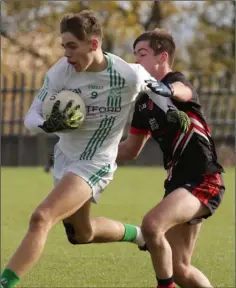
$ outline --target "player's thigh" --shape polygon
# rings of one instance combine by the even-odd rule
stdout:
[[[205,206],[194,196],[190,192],[184,188],[178,188],[169,194],[156,206],[150,211],[146,215],[143,220],[143,224],[142,225],[144,230],[145,226],[157,231],[161,232],[165,232],[174,226],[183,223],[185,223],[195,218],[201,218],[210,213],[209,209]]]
[[[45,212],[50,214],[50,218],[53,222],[53,224],[72,215],[84,205],[92,196],[92,191],[90,186],[81,177],[71,172],[67,172],[57,184],[52,191],[46,198],[38,207],[37,209]]]
[[[191,225],[187,223],[183,223],[171,228],[166,234],[166,237],[168,241],[171,246],[172,250],[173,265],[174,269],[178,269],[179,266],[187,266],[191,265],[191,260],[195,246],[197,238],[201,228],[201,223]]]
[[[70,171],[84,179],[87,184],[91,187],[92,195],[92,202],[98,203],[100,197],[105,188],[109,185],[113,178],[114,173],[117,167],[116,163],[104,162],[105,161],[81,160],[75,159],[75,160],[68,158],[59,147],[58,144],[55,147],[55,153],[54,151],[55,156],[54,173],[54,179],[61,179],[66,172]]]

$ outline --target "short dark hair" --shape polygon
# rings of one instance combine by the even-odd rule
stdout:
[[[97,36],[102,39],[103,34],[102,29],[102,27],[99,20],[95,17],[95,12],[91,10],[84,10],[79,13],[75,14],[73,13],[65,14],[61,20],[60,25],[60,31],[61,33],[68,32],[72,33],[77,39],[82,41],[87,40],[88,40],[90,36],[94,35]]]
[[[137,38],[134,42],[133,44],[133,48],[134,50],[138,42],[143,41],[147,41],[149,42],[149,46],[153,49],[155,55],[157,55],[165,51],[168,53],[169,57],[169,64],[172,65],[174,60],[175,52],[175,48],[176,48],[174,40],[171,34],[165,29],[159,29],[157,28],[151,31],[147,31],[143,33],[139,36]]]

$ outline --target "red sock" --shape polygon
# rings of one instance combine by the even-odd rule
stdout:
[[[175,283],[172,283],[168,285],[158,285],[157,288],[175,288]]]

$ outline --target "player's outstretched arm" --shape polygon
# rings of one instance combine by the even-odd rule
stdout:
[[[173,89],[173,93],[172,98],[178,101],[182,102],[186,102],[191,100],[193,96],[193,94],[192,89],[188,86],[187,86],[181,82],[178,81],[171,84],[171,85]]]
[[[156,91],[157,87],[157,83],[158,81],[149,74],[141,65],[137,64],[130,64],[130,66],[134,73],[134,81],[135,85],[134,86],[136,90],[136,93],[143,93],[141,92],[148,94],[149,98],[163,111],[166,113],[169,109],[171,107],[175,107],[169,96],[172,92],[168,88],[164,91],[169,94],[165,97]],[[149,83],[152,83],[152,86],[149,85]]]
[[[127,139],[119,143],[118,152],[117,156],[116,161],[118,164],[126,161],[132,160],[138,157],[138,156],[142,150],[145,144],[149,138],[151,136],[144,134],[137,134],[137,135],[129,133]]]
[[[156,80],[157,81],[149,80],[145,82],[147,83],[147,85],[153,92],[162,96],[171,98],[181,102],[186,102],[192,99],[193,95],[192,90],[190,87],[179,81],[174,82],[170,84],[165,84],[160,81]]]

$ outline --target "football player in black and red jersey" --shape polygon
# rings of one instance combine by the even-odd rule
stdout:
[[[196,268],[191,265],[191,259],[197,237],[199,233],[202,219],[211,216],[220,204],[225,189],[222,179],[223,168],[218,162],[213,140],[211,136],[209,127],[203,114],[196,91],[182,73],[171,71],[175,53],[175,44],[172,36],[167,30],[161,29],[145,32],[136,39],[133,45],[136,61],[140,64],[158,81],[154,82],[149,81],[148,85],[151,90],[164,97],[170,97],[174,105],[189,116],[191,123],[187,133],[180,132],[178,124],[175,129],[169,125],[165,114],[155,103],[155,97],[150,98],[146,93],[141,94],[136,103],[129,135],[127,139],[120,143],[117,163],[136,158],[150,136],[158,143],[163,153],[164,167],[167,171],[167,178],[164,184],[165,192],[163,200],[146,214],[142,223],[142,231],[148,251],[150,252],[159,287],[171,288],[175,287],[175,283],[183,287],[213,287],[205,275]]]

